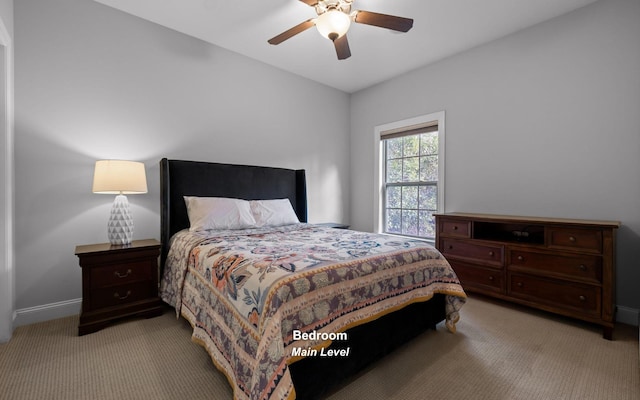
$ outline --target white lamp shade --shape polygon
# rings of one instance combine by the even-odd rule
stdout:
[[[98,160],[95,165],[93,184],[93,193],[112,194],[136,194],[147,193],[147,184],[144,164],[140,162],[117,160]]]

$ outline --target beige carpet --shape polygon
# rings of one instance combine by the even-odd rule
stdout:
[[[602,340],[600,329],[591,325],[474,296],[463,309],[457,333],[451,334],[442,326],[421,336],[357,376],[330,396],[330,400],[363,399],[369,400],[466,399],[585,399],[640,400],[640,377],[637,328],[619,325],[614,332],[614,341]],[[232,394],[224,376],[215,369],[204,349],[190,341],[190,326],[182,320],[177,320],[171,311],[162,316],[146,320],[130,320],[82,337],[77,336],[77,316],[17,328],[11,341],[0,346],[0,399],[232,399]]]

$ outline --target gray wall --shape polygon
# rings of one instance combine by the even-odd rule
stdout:
[[[579,10],[357,93],[351,98],[351,223],[354,228],[368,230],[373,229],[373,180],[374,126],[443,110],[446,114],[446,211],[459,211],[591,219],[620,220],[623,225],[618,234],[617,304],[623,308],[640,309],[640,253],[640,2],[636,0],[601,0]]]
[[[143,161],[147,166],[148,194],[129,196],[135,223],[134,239],[159,238],[159,160],[163,157],[307,169],[309,221],[349,221],[349,98],[346,94],[88,0],[21,0],[15,4],[16,70],[16,193],[16,306],[19,322],[30,322],[29,313],[38,313],[43,305],[65,306],[69,300],[76,313],[81,292],[81,271],[74,253],[75,245],[106,242],[106,224],[113,196],[91,194],[93,166],[96,159],[115,158]],[[322,104],[321,114],[312,104]]]

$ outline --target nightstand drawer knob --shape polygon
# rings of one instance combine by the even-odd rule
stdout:
[[[115,271],[114,274],[116,277],[121,278],[125,278],[129,276],[132,272],[132,270],[130,269],[128,269],[125,274],[121,274],[119,271]]]
[[[523,261],[524,259],[524,257],[520,255],[517,257],[518,262],[519,261]]]
[[[453,230],[458,230],[458,226],[457,225],[453,227]]]
[[[114,298],[116,298],[120,300],[124,300],[128,298],[131,294],[131,290],[128,290],[126,294],[127,295],[122,296],[117,292],[114,293]]]
[[[488,255],[489,253],[489,256],[494,256],[494,252],[493,251],[489,251]]]
[[[579,300],[583,302],[586,301],[586,297],[582,295],[580,295],[579,298]]]
[[[587,271],[587,267],[583,264],[580,264],[578,268],[582,271]]]
[[[494,281],[494,276],[490,276],[488,277],[489,281]]]
[[[573,236],[569,236],[569,241],[574,242],[576,241],[576,238]]]

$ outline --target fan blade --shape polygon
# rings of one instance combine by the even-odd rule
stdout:
[[[340,60],[345,59],[350,57],[351,55],[350,49],[346,34],[344,34],[344,35],[334,40],[334,44],[339,61]]]
[[[402,32],[406,32],[412,28],[413,24],[413,19],[406,18],[395,16],[359,10],[356,15],[355,22],[375,26],[389,29]]]
[[[305,21],[274,37],[268,40],[268,43],[275,45],[279,44],[295,35],[300,33],[306,30],[315,25],[315,19],[310,19]]]
[[[299,0],[302,2],[308,5],[313,7],[317,5],[319,1],[317,0]]]

